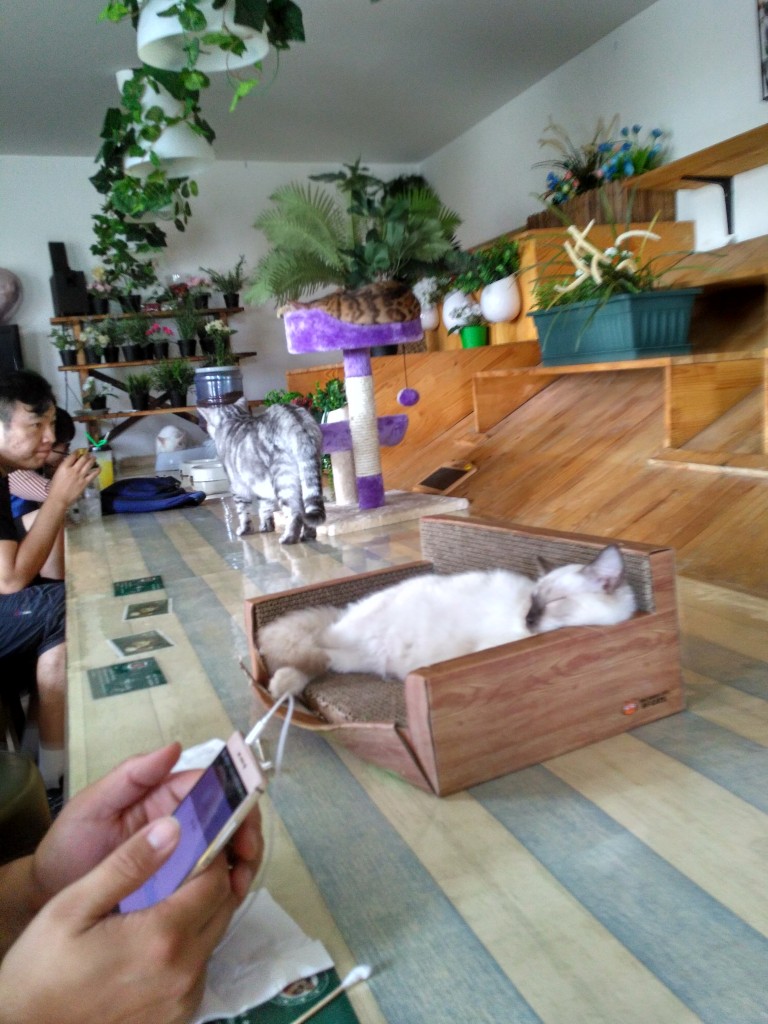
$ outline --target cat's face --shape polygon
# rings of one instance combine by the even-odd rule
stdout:
[[[217,431],[220,426],[228,420],[236,417],[240,413],[248,411],[248,405],[246,399],[238,399],[236,402],[228,404],[215,406],[198,406],[198,411],[205,421],[208,434],[215,440]]]
[[[569,626],[601,624],[606,607],[616,603],[616,621],[629,616],[622,614],[622,608],[627,606],[627,589],[624,585],[624,563],[619,549],[612,545],[602,550],[592,562],[586,565],[565,565],[548,571],[538,581],[532,594],[530,608],[526,617],[526,625],[534,633],[542,633]],[[599,608],[599,616],[595,616],[595,608]]]

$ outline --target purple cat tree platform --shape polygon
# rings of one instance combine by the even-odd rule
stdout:
[[[352,450],[358,489],[358,505],[360,509],[374,509],[385,505],[385,496],[379,447],[399,444],[405,434],[408,421],[407,414],[377,418],[370,358],[370,347],[419,341],[424,333],[419,319],[396,323],[352,324],[337,319],[318,307],[303,307],[288,311],[284,315],[288,351],[297,354],[342,351],[349,412],[349,421],[322,425],[326,452]]]

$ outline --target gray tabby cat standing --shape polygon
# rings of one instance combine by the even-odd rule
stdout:
[[[208,432],[213,439],[230,481],[239,519],[238,535],[252,533],[251,502],[256,497],[261,533],[275,530],[274,513],[280,506],[286,507],[291,517],[279,541],[284,545],[316,538],[316,527],[326,520],[322,491],[322,432],[310,413],[296,406],[275,404],[258,416],[252,417],[246,399],[240,399],[232,404],[197,408],[206,420]]]

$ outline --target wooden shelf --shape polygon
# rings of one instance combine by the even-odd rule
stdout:
[[[721,178],[729,178],[768,164],[768,125],[763,125],[681,158],[670,162],[629,181],[628,185],[637,190],[658,189],[694,189],[703,187],[710,182],[690,177],[699,176]]]
[[[94,364],[88,363],[79,363],[72,365],[60,365],[58,368],[59,372],[97,370],[111,368],[117,368],[132,367],[150,365],[162,361],[162,359],[152,358],[152,359],[133,361],[107,362],[102,362]],[[184,357],[188,362],[199,362],[203,360],[204,355]],[[236,353],[239,358],[251,354],[249,353]],[[168,358],[177,358],[169,356]]]
[[[84,322],[96,322],[108,319],[127,319],[145,316],[151,319],[175,319],[178,314],[179,310],[161,310],[159,311],[146,311],[123,313],[114,315],[108,314],[82,314],[50,318],[50,323],[54,325],[72,325]],[[223,314],[229,316],[244,312],[244,307],[218,307],[216,308],[205,308],[195,310],[202,316],[208,315],[218,317]]]

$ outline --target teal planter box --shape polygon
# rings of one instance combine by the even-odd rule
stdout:
[[[531,312],[538,331],[543,365],[555,365],[618,361],[690,353],[688,338],[693,301],[701,288],[688,288],[645,292],[636,295],[624,294],[614,296],[603,303],[595,301],[580,302],[552,309]]]

